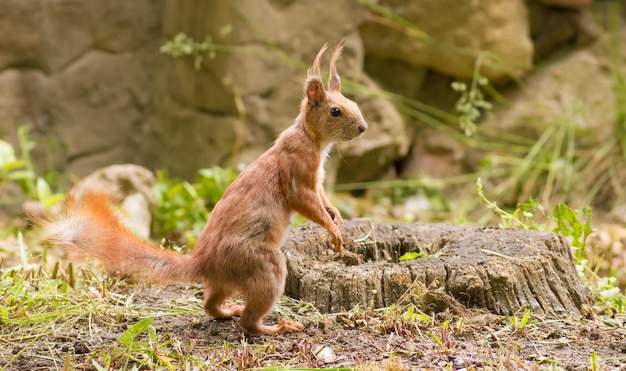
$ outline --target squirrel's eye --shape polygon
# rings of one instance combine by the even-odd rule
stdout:
[[[335,117],[341,116],[341,110],[339,108],[335,107],[334,107],[330,109],[330,114]]]

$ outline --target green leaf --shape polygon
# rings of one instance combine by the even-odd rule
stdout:
[[[525,328],[526,325],[530,317],[531,311],[527,309],[524,313],[521,319],[519,324],[519,328],[521,329]]]
[[[575,257],[578,262],[585,258],[586,254],[586,240],[593,230],[591,226],[592,213],[591,208],[587,207],[580,210],[584,219],[583,223],[579,217],[579,211],[575,210],[564,204],[560,203],[555,208],[552,214],[552,218],[556,221],[556,227],[553,228],[553,232],[558,233],[564,236],[572,238],[572,246],[575,250]]]
[[[406,253],[400,257],[399,256],[399,261],[403,261],[414,260],[425,256],[424,255],[422,252],[408,252]]]
[[[43,178],[39,177],[38,177],[36,181],[36,185],[37,195],[38,200],[45,203],[45,201],[51,197],[52,193],[52,191],[49,185]]]
[[[15,163],[16,161],[15,153],[13,148],[7,141],[0,140],[0,169],[6,169],[8,164]]]
[[[13,171],[9,173],[8,178],[9,179],[13,181],[19,181],[24,180],[26,181],[35,179],[35,175],[32,171],[24,169],[20,169],[20,170]]]
[[[150,346],[153,347],[157,342],[156,330],[153,326],[149,326],[148,329],[148,337]]]
[[[125,330],[123,335],[117,339],[119,343],[128,347],[131,347],[133,343],[135,338],[149,328],[149,327],[153,321],[153,318],[146,318],[141,320],[134,324],[126,330]]]

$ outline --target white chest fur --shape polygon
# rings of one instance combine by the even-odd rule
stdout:
[[[319,167],[317,173],[317,181],[319,185],[323,185],[322,184],[324,180],[325,174],[324,166],[327,159],[332,148],[332,143],[327,145],[321,150],[320,155],[320,160]]]

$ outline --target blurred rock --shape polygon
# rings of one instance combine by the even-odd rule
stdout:
[[[613,214],[613,218],[616,222],[626,226],[626,204],[621,204],[619,205],[614,205],[614,208],[612,212]]]
[[[427,0],[407,2],[400,0],[382,0],[376,3],[390,8],[399,16],[411,23],[416,28],[406,28],[399,24],[388,22],[378,17],[371,17],[360,28],[367,54],[390,60],[399,60],[415,68],[431,68],[441,73],[463,79],[471,78],[478,53],[487,53],[481,71],[483,75],[491,80],[501,80],[510,76],[521,77],[532,67],[533,46],[529,36],[529,27],[525,2],[521,0],[511,0],[507,1],[491,0],[477,2],[450,0]]]
[[[46,90],[47,82],[47,78],[45,74],[38,70],[32,69],[11,69],[0,70],[0,137],[7,140],[13,144],[17,144],[17,128],[26,123],[40,122],[43,126],[47,121],[41,111],[42,107],[41,93]],[[0,46],[0,53],[2,49]]]
[[[129,1],[119,0],[92,0],[88,1],[76,0],[45,1],[31,0],[5,0],[0,3],[0,49],[0,70],[10,66],[24,66],[40,69],[49,72],[61,70],[92,48],[116,52],[133,51],[159,36],[164,1],[141,0]]]
[[[65,69],[49,78],[46,101],[51,122],[51,131],[63,139],[65,150],[63,156],[67,162],[66,171],[73,174],[84,175],[99,167],[136,159],[136,153],[142,142],[140,132],[135,132],[147,114],[149,101],[138,99],[139,91],[148,90],[150,86],[148,74],[140,64],[134,62],[139,54],[117,55],[94,50],[85,54]]]
[[[151,217],[156,202],[151,187],[155,181],[155,176],[150,170],[136,165],[128,164],[124,165],[113,165],[97,170],[82,180],[73,188],[72,192],[79,196],[83,191],[95,191],[106,194],[112,202],[120,206],[123,211],[120,216],[125,225],[142,238],[147,239],[150,235]]]
[[[547,5],[565,8],[575,8],[573,9],[583,8],[587,7],[593,4],[594,0],[538,0],[542,3]]]
[[[21,186],[15,182],[9,181],[2,181],[0,184],[0,213],[11,218],[22,217],[24,214],[23,203],[26,198],[26,196]]]
[[[583,141],[578,145],[600,145],[606,142],[613,133],[612,126],[616,120],[613,94],[613,78],[610,71],[608,58],[604,56],[603,45],[599,42],[592,47],[570,51],[555,58],[540,72],[534,73],[526,78],[524,90],[505,90],[505,96],[510,103],[505,106],[497,106],[480,125],[484,127],[495,127],[506,131],[530,134],[538,138],[545,130],[547,125],[560,125],[564,122],[571,122],[578,132],[587,134],[577,137]]]
[[[45,37],[43,34],[41,24],[44,18],[41,2],[35,1],[10,0],[0,2],[0,35],[0,70],[1,70],[17,65],[34,68],[44,68],[41,58]]]
[[[544,58],[564,46],[568,46],[581,47],[589,44],[599,36],[600,31],[594,21],[591,11],[587,9],[570,9],[551,6],[549,3],[553,1],[528,1],[530,28],[530,32],[535,48],[535,59],[538,60]],[[557,0],[556,2],[565,3],[566,1]]]

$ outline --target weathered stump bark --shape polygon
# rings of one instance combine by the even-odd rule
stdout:
[[[593,302],[592,294],[578,276],[573,262],[569,244],[563,237],[552,233],[524,230],[425,224],[373,224],[368,219],[346,221],[343,233],[347,255],[340,259],[332,251],[326,232],[316,225],[306,224],[292,230],[283,248],[288,260],[288,275],[285,294],[313,303],[321,312],[338,312],[358,305],[382,307],[405,300],[412,300],[427,311],[455,310],[466,307],[480,307],[499,314],[511,314],[523,307],[531,307],[535,313],[586,315]],[[421,252],[428,257],[401,262],[397,259],[408,252]]]

